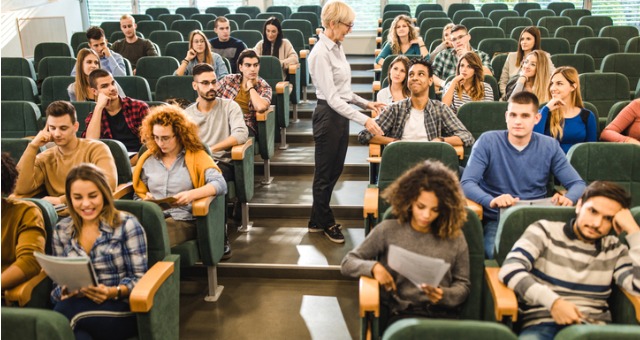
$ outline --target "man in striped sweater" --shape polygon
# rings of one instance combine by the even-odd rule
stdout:
[[[576,205],[576,218],[566,222],[540,220],[529,226],[508,255],[499,273],[500,280],[514,290],[519,299],[519,314],[524,326],[520,339],[552,339],[557,332],[568,325],[582,323],[602,323],[611,321],[607,300],[611,292],[611,281],[613,277],[617,284],[633,294],[640,295],[640,230],[629,209],[631,198],[625,190],[613,183],[596,181],[589,185]],[[610,234],[612,227],[617,235],[625,231],[628,248],[615,236]]]

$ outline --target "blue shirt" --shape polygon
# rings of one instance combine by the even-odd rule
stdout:
[[[375,63],[379,63],[379,60],[393,54],[390,43],[386,42],[382,49],[380,53],[375,59]],[[414,43],[410,45],[409,49],[407,49],[407,51],[399,53],[397,54],[404,55],[414,55],[421,56],[421,53],[420,48],[418,43]],[[386,77],[386,75],[385,74],[382,78]]]
[[[121,55],[113,51],[110,51],[111,55],[109,58],[102,56],[101,55],[100,60],[101,68],[106,70],[110,72],[114,76],[126,76],[126,70],[123,58]],[[75,65],[72,70],[70,76],[76,76],[76,70]]]
[[[565,154],[575,144],[586,142],[593,142],[597,141],[597,120],[594,113],[584,108],[582,108],[579,114],[575,117],[564,120],[563,133],[562,139],[559,139],[560,145]],[[539,122],[534,126],[534,131],[549,136],[551,135],[546,125],[546,122],[550,115],[550,110],[546,105],[539,111],[542,117]],[[584,123],[581,116],[586,111],[588,114],[587,124]]]
[[[121,225],[113,227],[103,222],[99,226],[100,233],[88,255],[78,242],[72,218],[68,217],[61,219],[55,227],[53,233],[53,255],[63,257],[89,257],[94,268],[99,283],[107,286],[126,285],[130,293],[140,278],[144,275],[148,268],[147,245],[145,232],[136,217],[128,213],[120,212]],[[60,301],[62,287],[54,283],[54,289],[51,294],[52,301]]]
[[[547,185],[550,175],[554,175],[568,191],[565,196],[575,204],[582,194],[586,186],[584,182],[576,171],[567,160],[557,141],[549,137],[536,133],[532,134],[530,142],[522,151],[518,151],[508,140],[508,130],[484,132],[478,139],[474,145],[468,162],[461,179],[461,183],[465,196],[483,206],[483,215],[489,220],[498,220],[498,209],[490,208],[490,203],[494,198],[503,194],[508,194],[523,200],[539,199],[547,196]]]

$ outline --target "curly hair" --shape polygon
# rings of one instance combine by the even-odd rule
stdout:
[[[199,137],[197,125],[189,119],[181,108],[173,105],[162,105],[151,108],[149,113],[144,119],[141,126],[140,131],[141,140],[145,145],[149,151],[158,156],[160,156],[161,151],[153,137],[153,128],[155,125],[166,126],[171,126],[176,139],[186,150],[196,152],[194,151],[205,150]]]
[[[98,69],[101,69],[100,59],[96,52],[91,49],[87,48],[83,48],[77,54],[75,82],[74,83],[74,88],[76,96],[76,101],[86,101],[91,95],[88,90],[90,87],[89,76],[83,73],[83,65],[86,58],[91,55],[95,57],[98,62]]]
[[[562,66],[557,68],[556,68],[549,79],[547,92],[548,91],[549,98],[552,98],[551,92],[552,78],[558,74],[564,77],[568,83],[574,87],[574,90],[571,95],[571,104],[580,108],[584,108],[580,90],[580,84],[578,71],[574,68],[570,66]],[[549,128],[551,136],[561,141],[563,137],[564,117],[558,108],[550,112],[549,119]]]
[[[484,72],[482,62],[479,56],[474,52],[467,52],[459,59],[456,70],[456,75],[460,75],[460,69],[462,61],[465,60],[474,71],[474,75],[472,81],[472,85],[469,93],[469,97],[474,101],[479,101],[483,100],[485,96],[484,85]],[[456,91],[460,99],[462,100],[462,96],[465,91],[464,82],[460,82]]]
[[[4,195],[8,195],[12,193],[14,189],[18,174],[15,161],[8,152],[4,152],[1,156],[1,177],[2,181],[1,186],[1,193]]]
[[[400,39],[396,32],[396,27],[401,20],[405,22],[409,28],[408,37],[408,41],[411,41],[418,37],[418,33],[413,25],[410,17],[406,15],[397,15],[394,19],[389,30],[387,41],[389,42],[392,52],[392,54],[402,54]]]
[[[410,222],[412,217],[411,206],[418,198],[422,191],[433,192],[438,199],[439,216],[430,224],[431,231],[438,237],[442,239],[451,239],[458,236],[463,225],[467,219],[467,214],[465,208],[465,199],[456,173],[437,160],[425,160],[407,171],[382,192],[382,197],[390,203],[393,215],[397,216],[400,223]]]

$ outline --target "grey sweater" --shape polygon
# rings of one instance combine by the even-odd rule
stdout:
[[[365,276],[372,277],[372,270],[376,262],[380,262],[393,277],[397,288],[397,296],[393,297],[382,290],[381,291],[383,303],[387,304],[392,311],[400,312],[408,308],[409,304],[416,305],[426,305],[430,303],[426,294],[410,281],[391,269],[387,262],[388,247],[393,244],[407,250],[423,255],[442,259],[451,265],[439,286],[443,291],[443,298],[437,305],[448,308],[455,308],[465,301],[470,291],[469,270],[469,259],[467,243],[462,233],[454,239],[439,239],[432,233],[422,233],[415,230],[407,223],[401,225],[398,221],[394,220],[385,220],[373,229],[360,246],[348,253],[343,260],[341,270],[343,275],[354,277]],[[374,260],[378,256],[378,261]]]

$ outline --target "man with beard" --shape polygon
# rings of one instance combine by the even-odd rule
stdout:
[[[137,161],[137,154],[141,147],[139,128],[144,118],[149,113],[149,107],[145,102],[127,97],[120,97],[113,77],[108,71],[101,69],[96,69],[90,73],[89,78],[90,87],[95,94],[96,101],[96,105],[92,113],[88,115],[85,121],[87,128],[82,137],[90,139],[113,139],[121,141],[129,152],[137,153],[131,159],[132,167]]]
[[[563,328],[572,324],[589,323],[599,324],[612,321],[607,300],[611,292],[612,279],[633,295],[640,295],[640,229],[629,209],[631,204],[631,197],[623,188],[611,182],[595,181],[588,186],[576,204],[576,218],[569,221],[555,221],[541,220],[530,225],[508,254],[499,273],[499,279],[514,291],[521,301],[518,319],[524,321],[520,339],[551,339]],[[616,236],[625,232],[628,247]],[[610,233],[612,228],[616,234]]]
[[[234,170],[231,160],[230,150],[233,146],[245,143],[248,138],[248,129],[244,121],[242,111],[238,103],[230,99],[216,98],[218,86],[217,78],[212,65],[202,63],[193,67],[193,88],[198,94],[197,101],[185,110],[186,114],[195,122],[199,129],[199,135],[203,143],[207,144],[211,150],[218,166],[221,170],[224,178],[228,182],[234,180]],[[225,258],[230,257],[230,247],[225,229]]]

